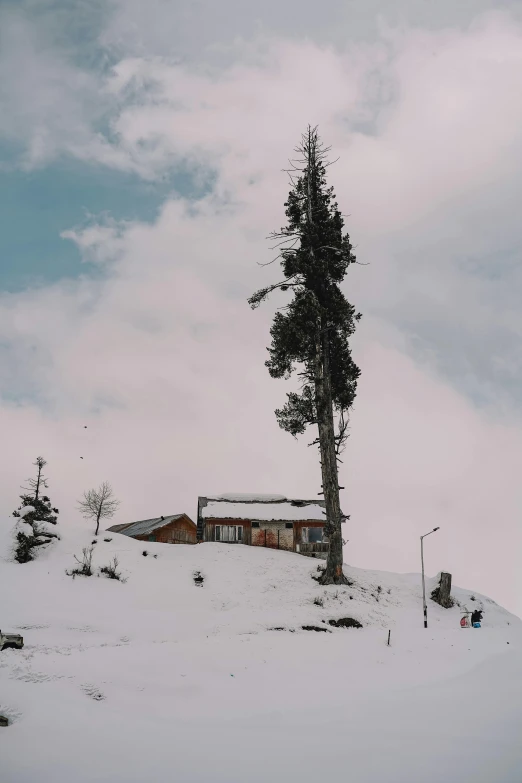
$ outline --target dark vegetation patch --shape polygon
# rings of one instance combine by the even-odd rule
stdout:
[[[204,577],[201,573],[200,571],[194,571],[193,576],[194,584],[199,587],[203,586],[204,582]]]
[[[118,570],[119,562],[116,556],[110,561],[108,565],[100,568],[100,573],[104,575],[110,579],[119,581],[123,583],[127,581],[122,575],[122,573]]]
[[[323,627],[311,625],[305,625],[307,626],[302,626],[302,630],[308,631],[323,632],[329,632],[328,629]]]
[[[341,628],[363,628],[362,624],[358,621],[352,618],[347,617],[345,618],[341,618],[337,620],[333,619],[328,621],[330,626]]]

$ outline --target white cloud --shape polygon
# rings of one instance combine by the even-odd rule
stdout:
[[[465,28],[476,16],[489,10],[509,10],[512,15],[520,12],[517,0],[439,0],[435,3],[404,0],[386,3],[381,0],[343,0],[323,0],[320,7],[312,0],[285,0],[284,6],[277,0],[227,0],[217,3],[212,0],[119,0],[109,0],[107,7],[111,11],[102,35],[103,44],[123,55],[144,56],[151,52],[164,56],[181,56],[186,60],[199,61],[205,56],[221,62],[229,60],[231,46],[239,46],[260,36],[282,36],[289,40],[309,39],[318,43],[334,44],[340,51],[360,40],[374,40],[384,26],[426,29]]]
[[[418,535],[436,522],[442,531],[430,544],[431,571],[449,567],[457,579],[516,607],[515,566],[518,484],[513,466],[521,463],[520,423],[506,379],[522,371],[517,348],[522,323],[518,310],[519,275],[494,254],[519,247],[516,231],[521,159],[520,58],[522,30],[506,16],[492,16],[465,30],[386,32],[379,41],[338,51],[309,42],[265,38],[237,48],[250,56],[215,69],[177,63],[154,50],[120,60],[107,78],[72,75],[56,54],[29,49],[27,75],[39,69],[44,100],[31,107],[29,76],[9,96],[14,115],[2,126],[28,144],[27,165],[64,153],[156,177],[181,161],[216,171],[216,188],[197,204],[170,198],[153,224],[103,222],[63,232],[90,259],[103,263],[105,275],[0,299],[0,340],[8,352],[0,382],[10,399],[29,394],[40,402],[1,406],[0,425],[14,445],[2,483],[3,511],[14,505],[13,489],[36,453],[44,452],[68,524],[73,524],[74,498],[89,485],[108,478],[124,501],[121,517],[137,518],[157,513],[194,512],[197,494],[225,490],[314,494],[319,484],[315,453],[278,430],[272,410],[284,400],[285,385],[270,381],[263,367],[271,310],[249,312],[245,297],[276,273],[255,265],[270,258],[262,237],[283,223],[283,204],[288,186],[281,169],[307,122],[319,122],[325,139],[342,158],[330,172],[360,258],[372,266],[351,270],[346,293],[365,314],[354,347],[363,372],[343,478],[345,507],[353,517],[346,533],[355,564],[416,570]],[[489,386],[483,411],[445,383],[437,371],[453,376],[470,394]],[[505,276],[491,284],[481,267],[486,254]],[[96,129],[102,115],[110,121],[110,135],[101,139]],[[72,112],[63,126],[57,121],[70,101]],[[491,404],[503,392],[502,408]],[[38,137],[45,141],[36,155]]]

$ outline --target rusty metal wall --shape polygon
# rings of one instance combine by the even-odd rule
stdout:
[[[293,528],[287,528],[284,522],[277,523],[275,522],[260,522],[258,528],[252,528],[252,545],[278,549],[282,549],[290,551],[294,551],[294,533]]]

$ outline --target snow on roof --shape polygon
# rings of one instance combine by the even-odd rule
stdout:
[[[155,530],[163,527],[169,524],[173,521],[182,517],[184,514],[178,514],[162,517],[139,521],[123,526],[117,525],[110,528],[111,532],[118,532],[124,535],[129,536],[142,535],[150,533]],[[117,526],[120,530],[114,530]]]
[[[257,501],[245,500],[224,500],[216,498],[209,498],[207,504],[202,510],[202,518],[227,519],[242,519],[258,521],[294,521],[315,520],[326,521],[324,506],[324,500],[294,500],[283,498],[276,501],[261,501],[257,495]]]
[[[215,496],[214,496],[209,500],[223,500],[235,502],[239,501],[242,502],[271,502],[286,501],[287,499],[285,495],[271,494],[227,493]]]

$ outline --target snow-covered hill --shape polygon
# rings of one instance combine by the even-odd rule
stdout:
[[[116,554],[128,582],[111,581],[102,576],[72,578],[64,574],[91,539],[85,532],[60,529],[63,538],[34,562],[22,565],[7,562],[10,534],[4,522],[0,551],[0,629],[24,635],[25,648],[0,652],[0,713],[9,716],[12,725],[0,730],[0,780],[4,783],[160,782],[203,783],[317,782],[325,773],[356,783],[493,783],[519,783],[522,778],[522,622],[487,598],[455,587],[453,594],[463,607],[485,609],[481,630],[459,628],[460,607],[445,610],[429,601],[429,629],[423,629],[420,577],[346,569],[354,584],[347,588],[321,587],[311,579],[318,562],[292,553],[221,544],[178,546],[142,543],[111,533],[99,536],[92,565],[103,566]],[[359,620],[363,629],[330,627],[329,621],[349,617]],[[325,632],[303,631],[303,626],[323,628]],[[199,571],[205,580],[199,586],[193,579]]]

